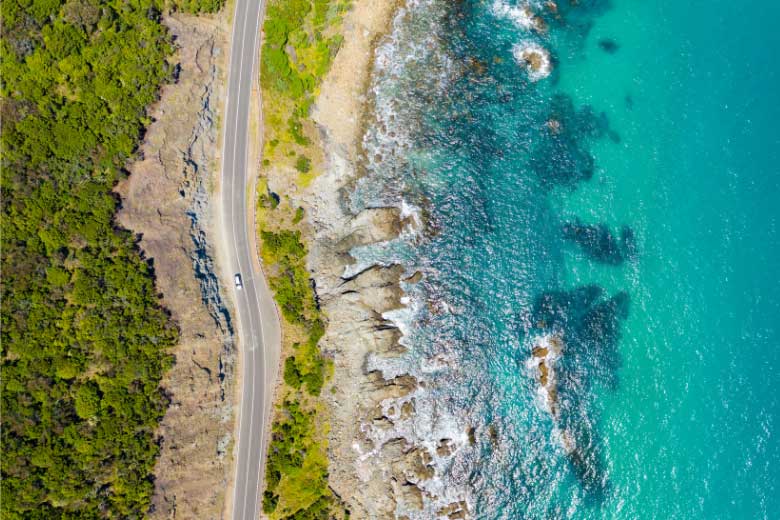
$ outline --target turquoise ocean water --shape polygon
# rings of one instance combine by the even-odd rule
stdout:
[[[623,0],[559,2],[556,14],[542,3],[478,1],[409,0],[389,39],[378,51],[374,89],[377,120],[366,133],[367,171],[351,198],[355,208],[401,203],[420,219],[423,228],[392,243],[353,252],[360,262],[403,263],[410,274],[420,270],[424,281],[406,287],[412,306],[394,318],[404,323],[407,368],[427,380],[420,431],[435,438],[454,438],[459,430],[472,432],[454,456],[440,460],[443,488],[466,496],[475,519],[553,518],[780,518],[780,372],[780,30],[780,4],[773,2],[688,2]],[[540,374],[529,364],[535,344],[553,334],[565,345],[555,363],[556,411],[540,396]],[[548,77],[533,82],[516,54],[533,43],[550,53],[554,69]],[[526,4],[544,20],[547,29],[539,32],[524,21]]]

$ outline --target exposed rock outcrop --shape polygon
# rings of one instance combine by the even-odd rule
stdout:
[[[331,408],[330,461],[330,485],[346,503],[354,518],[369,519],[434,517],[437,511],[431,511],[432,496],[426,484],[435,478],[434,457],[449,457],[458,442],[443,438],[439,447],[422,445],[413,433],[418,392],[424,391],[423,382],[413,375],[380,369],[386,360],[396,359],[408,352],[402,342],[402,332],[390,317],[408,305],[401,285],[419,283],[424,276],[420,273],[407,273],[400,265],[359,264],[349,253],[356,248],[391,241],[403,234],[414,234],[422,228],[418,215],[409,217],[399,208],[367,208],[355,214],[349,210],[348,196],[360,174],[362,129],[361,124],[367,99],[364,94],[369,82],[374,46],[387,31],[397,6],[394,0],[356,2],[345,20],[345,41],[322,88],[322,94],[314,111],[314,118],[320,127],[326,162],[325,170],[302,196],[310,231],[309,268],[314,278],[328,327],[320,345],[335,361],[331,388],[325,390]],[[465,512],[465,506],[452,505],[452,519]],[[356,97],[344,96],[354,90]]]
[[[405,356],[412,355],[403,344],[402,320],[396,318],[408,312],[410,303],[403,290],[424,280],[424,273],[406,272],[403,266],[372,261],[371,247],[393,245],[399,238],[413,240],[437,231],[426,222],[424,211],[406,207],[371,207],[355,212],[348,201],[366,161],[361,143],[375,47],[389,31],[399,3],[395,0],[356,0],[343,21],[344,41],[324,82],[312,115],[318,129],[325,162],[317,177],[305,188],[294,184],[294,173],[278,166],[265,169],[269,190],[290,198],[292,207],[303,207],[308,266],[327,327],[319,346],[333,362],[333,374],[322,394],[329,406],[329,485],[355,519],[401,519],[466,518],[469,510],[464,500],[437,485],[437,472],[470,438],[465,428],[444,423],[445,434],[435,433],[432,442],[426,441],[433,426],[417,419],[417,414],[430,413],[424,374],[410,374],[402,367]],[[446,358],[427,360],[424,369],[434,370],[451,362]]]
[[[221,293],[211,243],[215,235],[214,210],[210,194],[219,174],[216,161],[218,136],[216,107],[221,106],[228,27],[224,17],[197,17],[175,14],[164,19],[177,44],[177,81],[163,90],[141,149],[142,159],[131,166],[130,178],[118,187],[123,207],[118,217],[121,224],[141,235],[141,246],[154,265],[158,288],[181,331],[180,341],[174,350],[175,363],[162,382],[172,401],[159,429],[161,452],[155,471],[155,489],[151,518],[221,518],[225,504],[225,494],[231,474],[230,447],[233,442],[233,415],[235,351],[230,313]]]
[[[552,71],[552,60],[549,51],[537,43],[530,41],[526,41],[514,45],[512,51],[515,60],[527,70],[528,76],[533,82],[548,77]]]

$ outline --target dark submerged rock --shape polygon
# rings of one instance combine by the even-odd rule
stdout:
[[[626,226],[622,226],[619,237],[612,233],[607,225],[602,223],[596,224],[585,224],[577,219],[571,222],[567,222],[563,227],[563,238],[578,245],[583,252],[590,258],[599,262],[614,265],[621,264],[635,255],[636,249],[633,230]]]
[[[578,183],[589,180],[593,175],[595,167],[593,157],[590,152],[590,145],[593,140],[606,137],[617,143],[620,139],[619,135],[610,128],[608,117],[604,112],[598,113],[590,106],[575,107],[571,97],[559,94],[553,98],[548,116],[531,155],[530,165],[544,186],[551,189],[558,186],[574,189]]]
[[[619,50],[619,46],[617,42],[609,38],[601,38],[598,43],[599,47],[605,52],[609,54],[615,54]]]

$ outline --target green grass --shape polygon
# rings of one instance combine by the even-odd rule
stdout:
[[[305,212],[303,207],[298,207],[296,210],[295,214],[292,221],[293,224],[297,224],[301,222],[304,218]]]
[[[309,172],[311,169],[311,160],[303,155],[299,155],[296,161],[295,167],[297,171],[304,174]]]
[[[265,35],[261,58],[261,82],[267,107],[273,104],[274,114],[265,119],[273,145],[268,150],[272,151],[279,142],[305,147],[311,144],[310,139],[305,135],[304,126],[317,94],[317,88],[328,70],[342,42],[337,30],[343,14],[349,6],[348,0],[273,0],[268,5],[264,27]]]
[[[318,343],[324,332],[324,327],[318,310],[305,265],[306,250],[300,239],[300,232],[287,230],[277,232],[261,231],[262,249],[266,264],[274,267],[276,272],[270,276],[269,282],[283,316],[289,323],[300,326],[306,332],[307,340],[297,346],[296,353],[285,360],[285,380],[292,388],[299,389],[304,385],[309,395],[318,396],[324,383],[325,363],[318,349]]]
[[[263,509],[266,514],[273,514],[275,518],[286,518],[299,520],[310,519],[328,519],[332,504],[332,496],[327,484],[327,458],[325,446],[315,441],[312,434],[316,427],[315,412],[304,410],[296,400],[288,400],[283,403],[279,418],[273,423],[273,438],[269,451],[266,468],[266,476],[267,488],[263,496]]]
[[[225,3],[225,0],[172,0],[172,4],[175,9],[192,14],[207,13],[215,13],[219,11]]]

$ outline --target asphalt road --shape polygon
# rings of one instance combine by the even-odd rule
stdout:
[[[260,269],[256,246],[254,218],[254,193],[256,166],[248,164],[248,136],[251,93],[258,77],[259,40],[262,0],[236,0],[231,39],[222,157],[222,221],[226,250],[227,270],[241,275],[243,288],[238,290],[231,275],[229,290],[233,290],[236,312],[236,323],[241,351],[241,388],[238,442],[232,518],[236,520],[256,520],[260,514],[262,472],[266,446],[266,430],[270,420],[272,394],[276,379],[280,347],[280,331],[277,314],[269,289]]]

